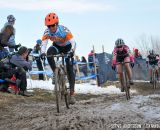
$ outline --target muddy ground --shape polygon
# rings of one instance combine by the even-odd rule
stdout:
[[[137,91],[137,93],[133,93],[130,101],[127,101],[124,94],[110,94],[100,95],[80,94],[76,95],[77,103],[74,105],[70,106],[70,110],[63,106],[59,115],[56,111],[55,98],[53,94],[47,91],[36,89],[33,97],[27,97],[17,96],[9,94],[0,93],[0,130],[111,130],[120,129],[124,130],[129,128],[134,130],[154,128],[160,129],[160,93],[160,86],[155,92],[152,88],[148,83],[137,83],[131,88]]]

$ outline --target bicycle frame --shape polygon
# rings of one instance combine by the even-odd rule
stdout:
[[[55,66],[56,64],[55,75],[55,91],[56,99],[57,111],[59,114],[60,110],[60,102],[62,101],[63,97],[64,97],[67,109],[68,107],[69,109],[69,101],[68,103],[69,98],[68,95],[69,97],[68,89],[66,85],[66,77],[67,73],[65,65],[65,57],[68,57],[68,54],[57,54],[59,55],[55,55],[51,56],[55,59],[56,57]],[[60,59],[61,57],[61,61]]]

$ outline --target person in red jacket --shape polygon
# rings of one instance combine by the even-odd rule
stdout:
[[[134,55],[134,57],[137,58],[142,58],[142,57],[138,49],[136,48],[133,49]]]

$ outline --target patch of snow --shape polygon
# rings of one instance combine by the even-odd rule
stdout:
[[[117,104],[113,104],[111,107],[112,110],[121,110],[122,108],[121,104],[119,103],[115,103]],[[108,109],[108,108],[107,107],[107,109]]]
[[[133,113],[137,114],[136,113],[141,115],[146,120],[150,121],[155,120],[160,120],[160,112],[159,108],[160,102],[159,103],[155,103],[154,100],[156,98],[160,99],[160,95],[156,95],[152,94],[154,95],[143,96],[141,95],[132,97],[130,101],[128,102],[115,103],[110,106],[109,105],[106,109],[109,111],[113,111],[120,112],[125,111],[126,113],[126,110],[128,115]]]
[[[76,93],[91,94],[122,94],[119,88],[116,88],[116,86],[110,86],[103,88],[105,87],[101,88],[103,87],[99,87],[96,85],[92,85],[89,83],[85,83],[81,84],[75,84],[75,91]],[[27,80],[28,84],[27,89],[39,88],[42,89],[50,90],[54,90],[54,85],[52,85],[52,81],[50,78],[48,81],[36,80],[31,80],[29,79]],[[137,91],[133,90],[131,92],[133,93]]]

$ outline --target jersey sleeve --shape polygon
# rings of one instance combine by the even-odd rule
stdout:
[[[63,26],[63,29],[66,35],[65,37],[65,41],[64,42],[70,41],[73,37],[72,33],[71,32],[68,28]]]
[[[117,49],[115,47],[112,53],[113,57],[117,55]]]
[[[128,54],[131,54],[131,52],[128,46],[126,44],[124,47]]]
[[[49,39],[49,31],[50,30],[46,29],[43,35],[42,40],[43,41],[44,41]]]
[[[66,33],[65,40],[64,42],[68,42],[69,41],[70,42],[72,46],[72,50],[75,51],[76,47],[76,43],[71,32],[68,28],[63,26],[64,32]]]
[[[49,38],[49,34],[48,36],[49,32],[49,31],[50,30],[46,29],[43,35],[42,39],[41,52],[41,53],[45,53],[46,51],[47,46]]]

